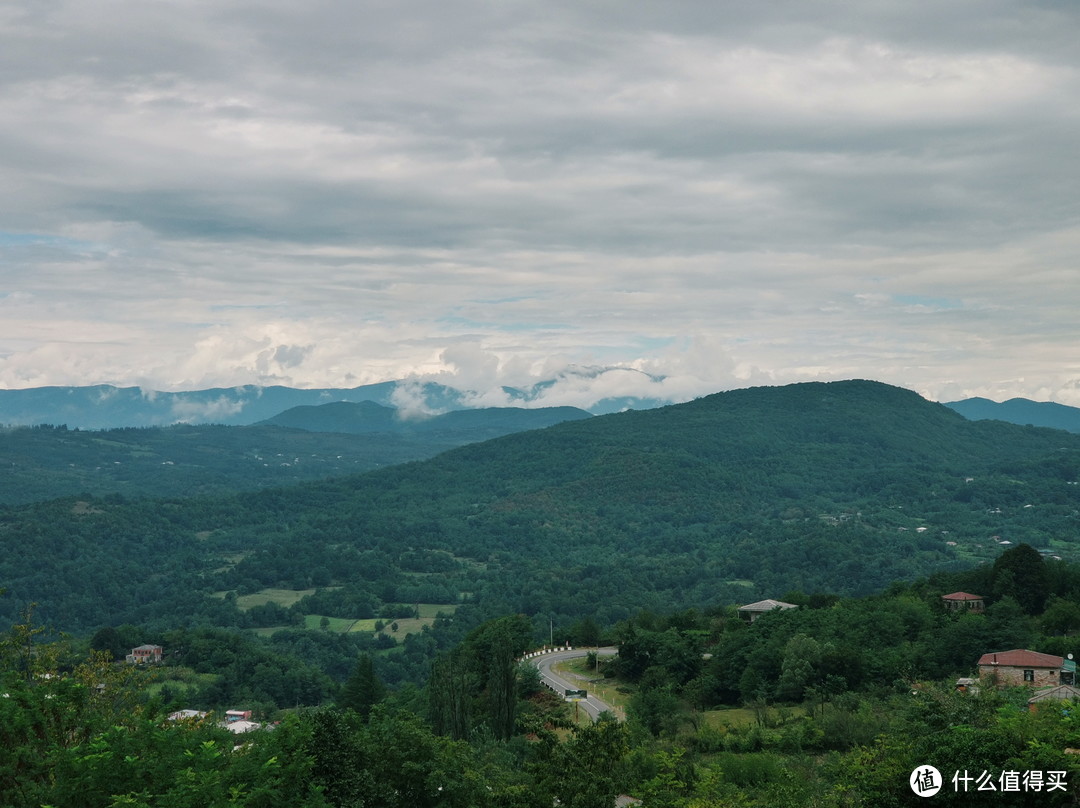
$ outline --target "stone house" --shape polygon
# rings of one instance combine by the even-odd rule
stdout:
[[[156,645],[145,644],[132,649],[131,653],[126,656],[126,662],[134,664],[161,663],[163,652],[162,646]]]
[[[941,597],[943,603],[946,609],[950,611],[961,611],[965,610],[978,613],[985,611],[985,604],[983,596],[962,592],[955,592]]]
[[[1065,659],[1059,656],[1022,649],[984,654],[978,661],[979,677],[987,679],[999,687],[1023,686],[1034,687],[1055,687],[1062,683]]]

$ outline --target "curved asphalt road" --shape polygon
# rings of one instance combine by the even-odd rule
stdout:
[[[580,706],[594,721],[602,711],[616,712],[612,706],[592,695],[587,685],[583,689],[579,684],[569,681],[553,671],[553,665],[558,662],[587,656],[589,652],[596,650],[600,656],[615,656],[618,649],[614,647],[587,649],[558,650],[526,660],[538,668],[543,684],[561,696],[565,696],[565,690],[586,689],[589,694],[588,698],[579,702]]]

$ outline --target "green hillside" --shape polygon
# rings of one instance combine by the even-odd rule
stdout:
[[[235,496],[163,502],[62,501],[4,511],[0,528],[9,550],[0,561],[0,577],[11,593],[3,608],[36,599],[50,619],[65,628],[200,614],[212,623],[240,625],[234,605],[209,593],[316,588],[306,612],[351,619],[370,618],[394,604],[475,602],[496,613],[522,612],[544,622],[590,616],[609,624],[638,610],[756,599],[796,589],[856,594],[935,570],[959,568],[998,555],[1002,541],[1025,542],[1068,558],[1076,555],[1080,436],[991,422],[972,422],[909,391],[866,381],[735,390],[668,408],[598,417],[455,449],[438,457],[359,476]]]
[[[516,432],[547,427],[565,421],[591,418],[589,412],[573,407],[551,407],[530,409],[509,407],[468,409],[423,417],[402,417],[398,410],[372,402],[352,402],[343,401],[314,406],[297,406],[260,423],[313,431],[358,434],[391,433],[414,436],[429,435],[438,437],[456,445],[495,438]]]
[[[449,448],[591,415],[575,408],[492,408],[448,413],[426,419],[400,419],[395,409],[370,402],[338,402],[327,405],[295,407],[257,426],[184,425],[87,431],[51,426],[0,428],[0,504],[19,504],[81,494],[118,494],[128,497],[183,497],[284,486],[300,482],[358,473],[433,456]]]
[[[422,439],[399,435],[334,435],[268,426],[179,426],[83,431],[47,426],[0,429],[0,504],[20,504],[85,493],[100,496],[117,493],[125,497],[183,497],[273,487],[373,470],[388,465],[426,458],[462,443],[432,435]]]

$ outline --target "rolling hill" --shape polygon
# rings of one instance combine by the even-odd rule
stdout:
[[[256,426],[184,425],[92,431],[52,427],[25,427],[0,429],[0,504],[17,504],[80,494],[98,495],[119,494],[128,497],[182,497],[258,489],[362,472],[428,457],[464,444],[591,415],[575,408],[540,408],[532,410],[491,408],[453,412],[425,419],[401,419],[397,410],[370,402],[339,402],[319,406],[293,408]]]
[[[402,417],[398,409],[367,402],[337,402],[314,406],[303,406],[292,408],[260,423],[309,431],[354,434],[388,433],[414,436],[427,435],[458,444],[487,440],[520,431],[542,428],[566,421],[591,418],[590,413],[574,407],[525,408],[484,408],[460,410],[424,417]]]

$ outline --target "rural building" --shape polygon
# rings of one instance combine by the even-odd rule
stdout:
[[[740,617],[747,620],[752,623],[759,617],[771,611],[798,608],[795,604],[787,603],[771,599],[767,599],[758,602],[739,607],[738,612]]]
[[[1058,701],[1080,701],[1080,689],[1068,684],[1062,684],[1055,687],[1043,689],[1038,692],[1028,700],[1029,710],[1033,712],[1037,709],[1037,705],[1041,702]]]
[[[978,661],[979,678],[987,678],[998,687],[1020,686],[1039,687],[1055,687],[1062,683],[1066,675],[1065,661],[1062,657],[1023,649],[1017,649],[1008,651],[984,654]]]
[[[980,613],[985,611],[985,606],[984,597],[964,592],[955,592],[941,597],[947,611],[968,611]]]
[[[235,734],[242,734],[261,728],[261,723],[248,720],[236,720],[226,722],[223,727]]]
[[[166,718],[171,721],[200,720],[208,716],[208,712],[190,709],[182,709],[169,714]]]
[[[250,721],[252,714],[252,710],[227,710],[225,713],[227,723],[231,723],[239,721]]]
[[[131,653],[126,656],[126,662],[134,664],[160,663],[162,660],[163,650],[162,646],[145,644],[132,649]]]
[[[957,691],[971,693],[969,694],[976,695],[979,693],[978,680],[970,677],[961,677],[956,680],[955,686]]]

